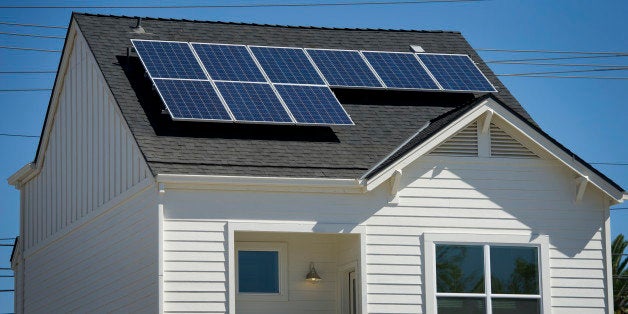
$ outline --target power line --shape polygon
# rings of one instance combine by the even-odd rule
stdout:
[[[484,61],[487,63],[500,63],[515,62],[538,61],[559,60],[576,59],[580,59],[603,58],[609,58],[628,57],[628,54],[619,54],[615,55],[605,55],[583,56],[560,57],[537,58],[518,59],[502,60],[494,60]]]
[[[592,72],[614,71],[623,71],[628,70],[628,66],[626,67],[610,68],[596,69],[576,70],[560,71],[556,71],[534,72],[523,73],[509,74],[500,74],[503,76],[509,76],[530,75],[551,74],[573,73]]]
[[[210,5],[137,5],[121,6],[99,5],[60,6],[0,6],[0,9],[188,9],[211,8],[215,9],[220,8],[261,8],[284,7],[313,7],[336,6],[351,6],[374,5],[404,5],[417,4],[440,3],[473,2],[482,2],[488,0],[409,0],[407,1],[357,1],[335,2],[324,3],[318,2],[290,3],[268,3],[246,4]]]
[[[0,244],[0,246],[11,246],[12,248],[13,244]]]
[[[0,241],[13,240],[17,238],[15,237],[11,238],[0,238]]]
[[[514,73],[516,74],[496,74],[496,76],[507,77],[521,77],[544,78],[552,78],[575,79],[590,79],[611,80],[628,80],[628,77],[616,77],[594,76],[569,76],[547,75],[535,75],[523,74],[518,74]]]
[[[628,166],[628,163],[626,162],[591,162],[589,164],[609,165],[620,166]]]
[[[48,88],[27,88],[23,89],[0,89],[0,92],[22,92],[39,91],[49,91],[52,89]]]
[[[610,210],[624,210],[628,209],[628,207],[619,207],[615,208],[610,208]]]
[[[0,49],[19,50],[33,51],[46,52],[52,52],[57,53],[62,51],[60,50],[52,50],[48,49],[32,48],[21,47],[5,46],[0,46]]]
[[[67,29],[67,27],[63,26],[52,26],[48,25],[32,24],[17,23],[9,22],[1,22],[0,20],[0,25],[7,25],[25,27],[31,27],[42,28],[61,29]]]
[[[561,63],[555,63],[539,62],[511,61],[513,62],[507,61],[485,61],[485,63],[501,64],[524,65],[546,66],[567,67],[601,67],[599,68],[608,67],[624,67],[627,65],[619,65],[597,64],[583,64],[575,63],[577,64]]]
[[[547,50],[543,49],[525,50],[508,49],[490,48],[474,48],[475,50],[482,51],[500,52],[523,53],[541,53],[564,54],[570,54],[603,55],[628,55],[628,52],[618,52],[596,51],[581,51]]]
[[[13,137],[33,138],[39,138],[39,136],[34,135],[18,134],[4,133],[0,133],[0,136]]]
[[[52,70],[50,71],[0,71],[0,75],[5,74],[43,74],[56,73],[57,71]]]
[[[53,39],[65,39],[65,37],[59,36],[40,35],[36,34],[15,33],[8,32],[0,32],[1,35],[15,36],[30,37],[42,38]]]

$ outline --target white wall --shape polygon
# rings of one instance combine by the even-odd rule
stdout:
[[[575,203],[576,185],[573,174],[555,162],[539,159],[512,159],[439,156],[423,158],[404,169],[398,206],[389,205],[388,183],[367,194],[342,194],[260,191],[231,191],[178,189],[167,187],[164,201],[167,219],[193,221],[198,219],[221,220],[219,231],[224,236],[225,221],[277,222],[298,225],[305,221],[314,223],[313,232],[318,224],[339,224],[336,232],[343,233],[352,226],[366,225],[366,270],[368,313],[421,313],[425,312],[422,280],[423,262],[421,236],[427,232],[496,234],[548,234],[550,243],[550,281],[553,313],[604,313],[606,304],[603,240],[603,196],[592,187],[588,188],[582,202]],[[218,251],[229,246],[222,241]],[[217,307],[217,312],[225,311],[227,307]]]
[[[74,41],[70,41],[71,53],[60,70],[60,80],[57,84],[61,89],[57,103],[53,102],[47,123],[51,129],[50,136],[39,157],[43,162],[40,173],[23,186],[24,199],[23,227],[24,247],[26,251],[36,246],[60,231],[69,228],[82,218],[104,206],[107,202],[151,176],[142,156],[120,112],[84,39],[79,33]]]
[[[112,312],[155,313],[158,309],[158,214],[156,200],[157,189],[150,185],[141,191],[77,228],[26,258],[25,263],[25,313],[108,313]]]
[[[158,310],[158,221],[157,192],[153,185],[154,180],[124,121],[95,61],[80,32],[76,33],[73,24],[68,45],[69,52],[63,59],[57,84],[61,92],[54,95],[46,126],[50,136],[44,138],[38,162],[40,171],[22,186],[21,236],[24,241],[24,260],[19,270],[23,272],[24,310],[16,306],[16,313],[58,313],[75,312],[90,313],[124,311],[153,313]]]

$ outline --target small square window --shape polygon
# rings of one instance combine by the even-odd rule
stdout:
[[[279,262],[278,257],[279,253],[276,251],[250,251],[240,250],[238,253],[238,272],[239,276],[238,283],[238,291],[246,293],[279,293]]]
[[[242,300],[261,301],[280,301],[287,300],[287,244],[279,242],[235,242],[235,249],[236,291],[238,298]]]

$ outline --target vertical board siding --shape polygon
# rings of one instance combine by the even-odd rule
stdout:
[[[572,175],[560,166],[548,161],[534,161],[524,165],[492,163],[469,163],[460,158],[437,159],[428,157],[404,170],[404,188],[399,193],[399,202],[397,206],[384,207],[367,220],[368,313],[421,313],[425,312],[423,290],[422,261],[433,256],[422,256],[421,237],[424,233],[530,234],[539,233],[548,234],[550,241],[550,278],[551,294],[552,313],[605,313],[604,260],[602,246],[603,204],[599,195],[589,189],[583,202],[578,204],[574,203],[575,189]]]
[[[207,313],[225,313],[227,306],[228,292],[227,273],[227,254],[228,248],[225,222],[164,220],[163,250],[164,288],[164,313],[187,311]]]
[[[25,261],[25,313],[94,313],[113,312],[135,308],[134,312],[155,313],[158,307],[158,262],[156,257],[158,252],[157,233],[157,206],[154,188],[149,188],[133,197],[125,203],[104,213],[96,218],[28,257]]]
[[[24,186],[25,196],[25,250],[30,249],[60,231],[67,228],[75,222],[148,177],[149,171],[130,133],[125,126],[117,107],[102,78],[99,69],[81,36],[77,36],[59,97],[59,103],[52,119],[53,123],[48,144],[44,147],[42,171]]]

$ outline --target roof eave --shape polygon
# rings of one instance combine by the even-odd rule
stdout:
[[[492,95],[492,93],[478,99],[473,106],[467,109],[455,120],[445,125],[425,140],[392,162],[386,167],[376,172],[369,170],[361,177],[365,182],[366,189],[371,191],[394,175],[395,171],[402,169],[413,161],[429,152],[451,135],[487,111],[492,110],[502,118],[507,121],[558,160],[582,177],[586,179],[613,200],[618,203],[626,199],[626,193],[621,187],[553,139],[537,127],[527,121],[511,110]],[[384,159],[376,165],[383,164],[388,161]]]

